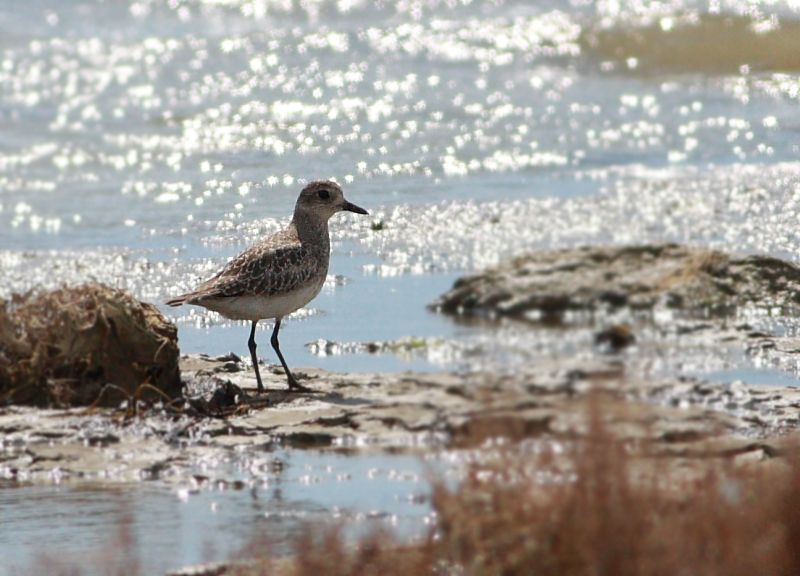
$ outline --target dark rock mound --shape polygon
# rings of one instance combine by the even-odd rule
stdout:
[[[645,310],[659,306],[689,310],[702,310],[718,313],[730,312],[740,305],[751,302],[772,306],[795,306],[800,300],[800,268],[778,259],[764,256],[735,257],[713,250],[665,244],[622,247],[586,247],[534,253],[513,260],[479,274],[459,279],[451,290],[434,302],[433,307],[448,313],[475,315],[492,315],[522,318],[560,318],[567,311],[598,311],[624,307]]]
[[[162,397],[144,383],[158,389],[171,399],[181,394],[181,388],[176,327],[163,316],[156,307],[138,301],[128,293],[98,284],[89,284],[77,287],[59,289],[51,292],[16,295],[9,301],[0,301],[0,401],[7,403],[68,406],[92,404],[117,405],[125,398]]]

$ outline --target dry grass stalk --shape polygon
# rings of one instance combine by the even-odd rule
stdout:
[[[434,488],[433,503],[439,522],[427,539],[411,554],[390,536],[373,537],[355,549],[332,537],[306,538],[290,574],[301,576],[323,573],[350,575],[462,574],[466,575],[607,576],[787,576],[800,574],[800,464],[792,460],[787,467],[765,465],[752,469],[737,468],[730,462],[707,462],[707,472],[700,478],[681,474],[674,461],[652,461],[618,442],[604,428],[599,414],[592,414],[590,434],[565,455],[543,454],[532,460],[513,446],[491,465],[475,465],[456,491],[439,484]],[[268,570],[248,573],[268,574]]]
[[[345,540],[341,528],[310,528],[295,544],[295,556],[276,560],[262,540],[255,540],[236,557],[257,559],[226,568],[225,575],[248,576],[276,575],[281,576],[403,576],[421,574],[537,576],[792,576],[800,574],[800,459],[790,455],[778,462],[739,467],[731,461],[703,461],[705,474],[684,474],[677,459],[655,459],[615,439],[603,424],[598,405],[593,404],[588,435],[559,450],[533,454],[520,443],[506,443],[488,463],[471,465],[466,478],[454,490],[435,482],[432,501],[438,520],[421,542],[408,545],[385,531],[376,531],[354,544]]]

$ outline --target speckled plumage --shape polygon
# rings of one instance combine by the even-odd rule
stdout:
[[[253,245],[232,260],[216,275],[199,286],[195,291],[180,297],[185,303],[201,305],[213,304],[213,300],[246,296],[276,297],[289,294],[311,284],[321,284],[327,275],[330,247],[327,223],[314,236],[314,241],[301,242],[296,223],[292,222],[287,228]]]
[[[279,349],[278,336],[282,318],[305,305],[317,295],[322,287],[328,271],[330,248],[328,219],[336,213],[344,210],[367,215],[365,210],[346,201],[338,184],[328,181],[315,181],[307,185],[299,195],[291,222],[284,230],[256,243],[233,259],[218,273],[192,291],[166,302],[171,306],[179,306],[185,303],[202,306],[232,319],[252,321],[249,346],[257,379],[259,392],[263,390],[256,354],[255,331],[258,320],[275,318],[275,326],[271,342],[286,372],[291,390],[304,390],[291,373]]]
[[[321,189],[327,189],[343,198],[341,188],[335,183],[324,181],[315,181],[306,186],[298,199],[292,221],[286,228],[267,238],[256,243],[233,259],[215,276],[199,285],[195,290],[168,302],[172,306],[185,303],[203,306],[217,311],[230,318],[252,320],[279,317],[285,314],[250,316],[226,312],[226,303],[221,301],[253,296],[267,299],[290,295],[309,286],[322,286],[328,269],[330,246],[327,220],[334,212],[323,210],[312,202]],[[317,295],[316,289],[308,300]]]

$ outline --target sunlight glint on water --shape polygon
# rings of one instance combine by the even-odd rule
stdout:
[[[532,248],[673,240],[743,252],[760,251],[799,260],[800,180],[797,110],[800,88],[800,22],[796,2],[653,2],[511,1],[225,0],[0,2],[0,298],[24,289],[98,280],[127,288],[143,299],[158,302],[206,277],[247,244],[285,223],[302,182],[335,176],[353,201],[370,209],[371,219],[339,218],[334,222],[331,278],[311,309],[288,320],[282,346],[293,364],[340,370],[429,370],[502,364],[506,370],[554,348],[591,340],[586,330],[556,343],[540,331],[476,329],[430,313],[424,307],[462,274]],[[346,490],[310,494],[299,472],[288,480],[288,521],[271,515],[242,491],[223,495],[216,513],[209,502],[218,494],[189,495],[172,538],[186,538],[174,565],[203,560],[206,534],[185,527],[198,524],[223,533],[217,549],[231,554],[244,536],[220,529],[220,518],[245,517],[244,527],[275,522],[283,529],[308,509],[330,519],[340,510],[363,514]],[[244,326],[183,309],[177,313],[183,352],[246,353]],[[456,344],[437,353],[410,355],[317,355],[306,344],[323,340],[350,345],[410,337],[439,339]],[[427,508],[378,489],[374,509],[398,517],[409,533],[419,533]],[[175,493],[136,491],[136,506],[154,513],[180,506]],[[130,494],[94,496],[100,510],[78,536],[92,537],[105,529],[103,506],[114,508]],[[26,513],[25,493],[1,493],[21,525],[41,529]],[[396,464],[380,458],[336,461],[342,475]],[[27,562],[37,550],[14,540],[18,561]],[[399,459],[400,471],[419,473],[417,462]],[[715,356],[714,370],[729,377],[729,363]],[[69,517],[72,496],[54,498]],[[157,534],[166,549],[178,546],[166,533]],[[12,540],[0,525],[0,552]],[[147,545],[147,522],[133,523]],[[304,456],[313,468],[329,457]],[[696,364],[709,367],[705,349]]]

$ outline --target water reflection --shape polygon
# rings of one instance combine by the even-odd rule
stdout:
[[[246,472],[241,483],[215,482],[214,475],[227,473],[216,469],[207,476],[199,473],[190,485],[169,488],[157,483],[116,486],[84,485],[0,487],[0,504],[5,512],[0,527],[0,552],[5,568],[46,566],[49,560],[61,566],[79,566],[90,574],[108,574],[110,567],[119,566],[125,571],[137,566],[142,573],[155,574],[205,560],[229,558],[252,542],[269,547],[272,556],[293,553],[292,544],[308,523],[316,525],[339,523],[349,526],[353,537],[375,525],[387,527],[408,538],[424,534],[426,517],[430,514],[426,476],[429,465],[415,455],[363,455],[356,459],[335,453],[281,452],[273,456],[283,464],[260,472],[255,483]]]

